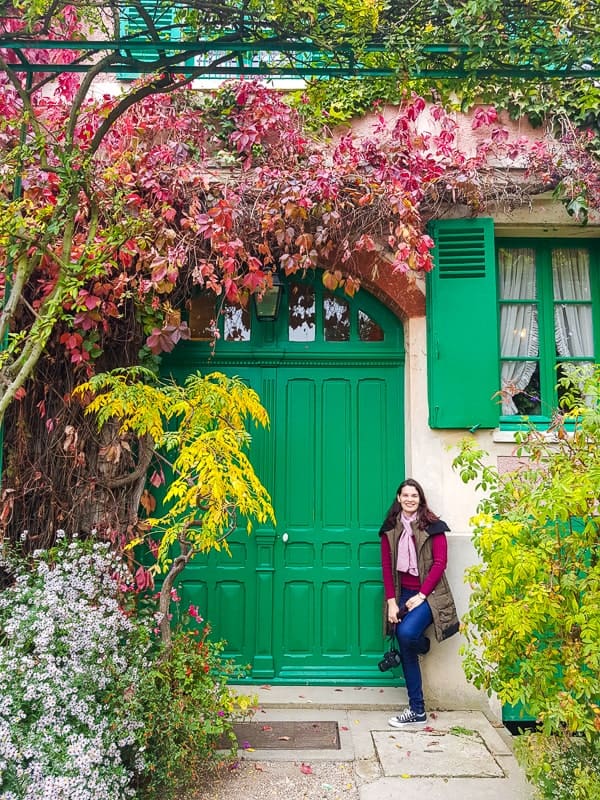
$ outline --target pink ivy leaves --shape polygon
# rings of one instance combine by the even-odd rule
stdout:
[[[163,352],[171,352],[179,341],[190,338],[190,331],[187,323],[183,322],[178,325],[166,324],[162,329],[154,328],[152,332],[147,338],[146,343],[153,354],[157,355]]]

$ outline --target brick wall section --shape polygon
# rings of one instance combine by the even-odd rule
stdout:
[[[416,273],[393,273],[389,262],[376,253],[364,253],[357,266],[357,271],[361,278],[362,285],[367,291],[378,299],[396,315],[402,321],[416,317],[421,317],[425,315],[425,297],[423,289]]]

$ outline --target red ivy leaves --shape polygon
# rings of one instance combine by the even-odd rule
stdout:
[[[273,91],[253,80],[227,83],[200,107],[196,94],[185,89],[169,95],[147,96],[116,121],[101,150],[92,155],[91,166],[75,217],[75,234],[69,250],[70,267],[82,283],[75,297],[65,304],[61,342],[73,363],[89,364],[101,351],[101,337],[110,337],[116,318],[132,315],[132,303],[152,353],[170,352],[188,333],[186,326],[167,323],[170,296],[182,285],[195,284],[235,302],[264,289],[269,271],[276,265],[288,274],[322,265],[326,284],[353,294],[360,284],[353,267],[362,252],[381,249],[393,270],[430,270],[433,243],[424,226],[436,202],[448,197],[480,209],[484,200],[479,176],[491,157],[512,160],[528,155],[524,141],[509,139],[500,126],[470,154],[460,148],[456,121],[438,105],[428,105],[417,95],[408,96],[391,120],[379,114],[370,132],[344,135],[333,145],[304,136],[297,114]],[[77,157],[64,174],[42,172],[34,153],[22,179],[33,219],[39,219],[41,249],[32,282],[33,308],[37,308],[56,283],[64,247],[60,234],[48,242],[47,234],[66,181],[77,179]],[[69,107],[66,83],[55,97],[36,97],[36,109],[52,133],[43,147],[49,163],[64,162],[62,129]],[[86,103],[74,135],[83,151],[115,101],[111,96]],[[473,114],[473,129],[497,124],[495,109],[480,108]],[[18,102],[4,101],[9,126],[18,131]],[[90,237],[92,209],[99,214],[99,223]],[[548,171],[542,151],[535,158]],[[225,151],[228,167],[219,164]]]

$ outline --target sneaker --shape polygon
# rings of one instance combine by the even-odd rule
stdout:
[[[401,728],[406,725],[413,724],[423,724],[427,721],[427,716],[425,712],[419,713],[414,712],[411,708],[407,708],[396,716],[392,717],[388,720],[388,724],[392,727],[397,728]]]

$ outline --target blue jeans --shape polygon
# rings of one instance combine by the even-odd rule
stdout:
[[[433,621],[432,613],[428,602],[424,601],[421,605],[410,611],[396,627],[396,632],[409,701],[410,708],[416,713],[423,713],[425,709],[422,686],[422,680],[418,657],[426,649],[425,630]],[[397,605],[401,606],[411,597],[418,593],[412,590],[402,589]]]

